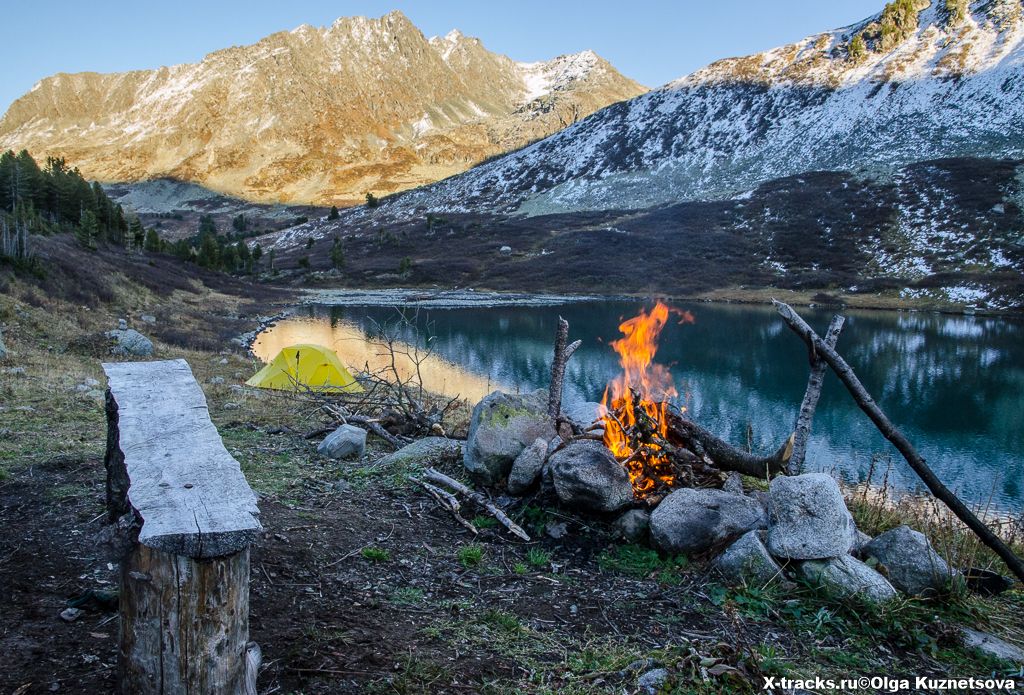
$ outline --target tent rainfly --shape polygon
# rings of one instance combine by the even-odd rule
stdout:
[[[285,348],[268,364],[247,381],[247,385],[256,387],[281,390],[294,390],[307,389],[315,391],[338,391],[352,393],[363,392],[362,388],[351,373],[330,348],[312,344],[297,344]]]

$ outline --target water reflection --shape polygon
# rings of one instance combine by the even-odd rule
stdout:
[[[839,348],[869,390],[950,487],[977,502],[993,497],[1003,508],[1018,508],[1024,497],[1021,483],[1024,467],[1024,323],[973,317],[849,311]],[[692,305],[696,324],[666,326],[657,359],[670,365],[684,403],[695,419],[735,444],[746,444],[750,432],[755,449],[773,450],[790,432],[807,378],[807,351],[769,308],[722,305]],[[538,308],[510,307],[429,311],[417,317],[420,324],[431,328],[437,355],[426,374],[430,389],[477,399],[494,388],[527,390],[547,385],[555,325],[560,314],[570,321],[573,337],[585,340],[566,370],[566,400],[597,400],[619,365],[606,341],[616,338],[619,320],[635,314],[638,304],[607,302]],[[828,374],[807,459],[810,467],[839,470],[852,479],[864,476],[873,452],[891,453],[895,465],[890,479],[908,489],[920,486],[913,473],[855,405],[837,379]],[[284,321],[261,335],[254,349],[264,360],[294,341],[333,345],[346,362],[357,367],[381,359],[365,339],[374,322],[388,321],[395,310],[382,308],[309,307],[307,315]],[[803,310],[806,319],[823,331],[829,313]]]

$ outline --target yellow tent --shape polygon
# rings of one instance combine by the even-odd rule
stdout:
[[[342,363],[334,351],[322,346],[311,344],[297,344],[285,348],[268,364],[245,383],[250,386],[282,390],[294,390],[305,388],[316,391],[362,392],[363,390],[351,373]]]

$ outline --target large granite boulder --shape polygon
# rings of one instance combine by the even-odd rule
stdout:
[[[575,425],[582,429],[586,429],[602,418],[606,411],[605,407],[601,404],[597,402],[583,401],[578,401],[563,406],[562,410],[562,414]]]
[[[823,560],[810,560],[800,564],[799,571],[803,578],[840,598],[857,598],[870,603],[884,603],[895,598],[898,594],[891,584],[879,573],[864,563],[849,555],[844,555]]]
[[[651,535],[654,545],[665,552],[676,553],[695,553],[704,551],[716,545],[727,542],[752,530],[766,528],[767,520],[763,507],[755,500],[746,496],[715,489],[698,489],[684,488],[672,492],[662,501],[651,515],[650,526]]]
[[[507,489],[510,494],[521,495],[531,488],[540,476],[547,457],[548,447],[548,441],[542,438],[538,438],[530,445],[523,449],[514,461],[507,482]]]
[[[898,590],[910,595],[935,595],[947,591],[955,574],[946,562],[932,547],[927,538],[923,534],[904,525],[884,532],[868,543],[862,551],[866,557],[875,559],[881,565],[889,580]]]
[[[752,530],[743,535],[725,550],[714,562],[714,567],[730,585],[746,584],[763,587],[773,583],[788,587],[793,585],[786,578],[781,567],[768,551],[763,542],[764,531]]]
[[[530,394],[518,395],[495,391],[484,398],[473,409],[464,456],[464,467],[478,481],[487,485],[494,485],[508,476],[515,460],[522,450],[540,438],[549,440],[555,436],[554,422],[547,414],[547,391],[539,390]]]
[[[376,463],[381,468],[396,467],[406,467],[410,465],[418,465],[430,467],[449,461],[455,461],[463,456],[463,447],[462,442],[444,437],[431,436],[423,438],[415,441],[390,454],[383,457]]]
[[[634,500],[633,489],[625,468],[602,443],[591,440],[576,440],[550,456],[548,465],[554,489],[559,498],[569,506],[593,512],[615,512],[631,504]]]
[[[317,448],[319,454],[333,459],[360,458],[365,454],[366,431],[353,425],[344,424],[326,437]]]
[[[106,337],[112,340],[114,344],[111,350],[112,355],[144,357],[153,355],[153,344],[150,339],[133,329],[119,329],[106,332]]]
[[[774,479],[769,486],[767,549],[776,557],[788,559],[821,559],[846,555],[854,545],[856,526],[847,508],[837,483],[831,476],[821,473],[810,473],[797,476],[781,476]]]

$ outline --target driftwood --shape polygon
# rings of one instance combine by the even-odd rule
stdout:
[[[814,415],[820,395],[827,364],[816,352],[812,347],[809,351],[809,359],[811,368],[807,386],[796,421],[792,456],[788,463],[788,472],[792,474],[800,471],[804,464],[809,436]],[[834,349],[845,321],[844,317],[837,315],[832,318],[825,337],[825,344]]]
[[[668,421],[670,435],[683,441],[690,450],[698,454],[705,453],[711,460],[714,466],[722,470],[738,472],[745,475],[761,478],[784,472],[792,455],[794,435],[790,436],[773,454],[765,456],[755,455],[734,447],[695,423],[669,410]]]
[[[569,325],[565,318],[559,317],[555,340],[551,379],[549,394],[548,413],[550,417],[557,419],[561,413],[561,405],[566,364],[573,354],[583,342],[579,340],[567,345]]]
[[[249,641],[249,547],[261,533],[255,496],[210,420],[205,397],[185,360],[103,364],[109,383],[107,395],[108,436],[106,453],[108,516],[121,527],[138,528],[121,560],[118,690],[124,693],[172,695],[182,693],[240,693],[255,679],[253,650]]]
[[[892,423],[866,390],[852,369],[834,349],[825,343],[797,313],[787,304],[773,300],[776,309],[790,328],[829,365],[844,384],[857,404],[868,416],[884,436],[896,447],[934,496],[941,500],[962,522],[976,534],[983,543],[999,556],[1020,580],[1024,582],[1024,562],[952,492],[942,483],[909,441]]]
[[[424,477],[433,482],[447,487],[460,493],[472,500],[478,505],[486,509],[513,534],[527,542],[531,540],[529,535],[513,521],[498,507],[489,500],[482,494],[471,489],[460,482],[432,468],[428,468],[424,473]]]

